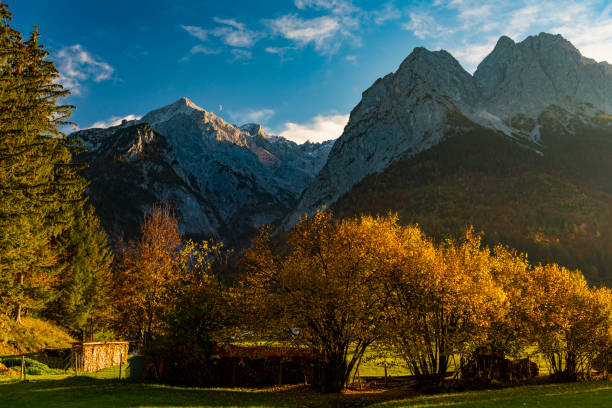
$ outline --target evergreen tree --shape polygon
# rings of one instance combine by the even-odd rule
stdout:
[[[99,329],[107,322],[110,305],[110,296],[112,277],[111,267],[113,260],[113,255],[108,243],[107,236],[94,212],[94,208],[90,205],[86,209],[79,205],[75,210],[75,218],[74,227],[68,231],[67,236],[64,240],[65,253],[64,258],[64,267],[61,273],[55,301],[49,307],[48,314],[70,330],[84,339],[92,337],[95,329]]]
[[[28,40],[23,42],[20,33],[8,26],[12,16],[5,4],[0,4],[0,299],[4,299],[2,305],[4,314],[13,313],[18,322],[24,308],[42,308],[49,298],[61,267],[61,246],[58,237],[70,228],[73,221],[71,208],[82,203],[85,181],[77,174],[78,168],[72,161],[72,151],[78,146],[60,131],[59,127],[67,124],[73,106],[58,104],[58,99],[69,94],[57,81],[59,76],[54,64],[46,59],[48,53],[38,42],[39,35],[36,28]]]

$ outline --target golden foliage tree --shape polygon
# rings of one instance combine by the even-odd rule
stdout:
[[[256,327],[261,321],[267,334],[300,333],[292,340],[310,347],[321,356],[320,379],[316,387],[323,392],[335,392],[344,388],[351,372],[357,365],[368,346],[380,336],[379,325],[381,321],[384,301],[379,285],[393,251],[389,249],[396,241],[390,238],[398,228],[395,218],[377,218],[367,217],[336,221],[328,211],[320,211],[311,216],[305,216],[287,236],[287,249],[283,252],[272,249],[268,230],[263,230],[256,242],[254,248],[246,253],[243,261],[247,271],[245,279],[247,296],[250,301],[249,320],[251,327]]]
[[[155,332],[163,329],[163,317],[167,311],[171,300],[169,296],[169,289],[176,281],[180,279],[178,271],[181,240],[178,227],[178,221],[168,205],[156,205],[145,218],[141,226],[141,238],[136,241],[130,241],[118,251],[115,278],[116,309],[118,313],[116,320],[118,329],[125,334],[137,334],[141,341],[147,342]]]
[[[487,335],[486,345],[489,352],[503,358],[507,356],[517,357],[522,356],[527,348],[533,344],[534,336],[532,323],[535,318],[534,311],[539,294],[539,290],[536,286],[534,281],[533,270],[526,256],[499,244],[494,249],[492,255],[492,277],[505,294],[503,301],[499,306],[499,314],[491,321]]]
[[[575,379],[580,376],[589,376],[591,364],[596,355],[608,348],[612,337],[612,297],[608,288],[590,289],[580,271],[572,271],[555,264],[535,267],[534,272],[534,280],[539,292],[533,320],[535,336],[539,349],[545,358],[553,375],[567,379]]]
[[[486,340],[487,329],[499,315],[505,296],[503,291],[492,278],[493,263],[487,248],[482,248],[480,238],[469,230],[462,241],[447,241],[438,247],[425,237],[418,227],[405,227],[397,237],[402,246],[400,257],[385,277],[384,282],[387,304],[385,339],[390,345],[406,362],[412,372],[422,380],[441,381],[447,373],[452,358],[456,355],[468,355]]]

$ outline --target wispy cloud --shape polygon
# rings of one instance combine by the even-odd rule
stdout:
[[[384,24],[389,21],[397,20],[401,18],[403,14],[401,10],[396,7],[393,3],[386,3],[382,9],[372,11],[372,15],[374,23],[378,25]]]
[[[209,38],[208,37],[206,30],[202,29],[203,28],[197,26],[181,25],[180,27],[183,29],[192,36],[201,40],[201,41],[205,41]]]
[[[133,120],[137,120],[141,118],[141,116],[133,114],[130,114],[122,117],[118,116],[113,116],[105,120],[98,121],[91,125],[90,128],[108,128],[108,127],[120,125],[124,120],[129,121]]]
[[[285,123],[279,133],[282,136],[297,143],[303,143],[309,140],[312,142],[320,142],[338,138],[342,133],[349,119],[349,114],[344,115],[317,115],[309,121],[305,123],[299,123],[289,122]]]
[[[225,49],[232,55],[229,61],[233,62],[252,58],[252,52],[248,50],[261,38],[264,37],[262,33],[254,31],[248,29],[245,24],[233,19],[224,19],[214,16],[213,21],[218,24],[216,27],[205,29],[199,26],[181,25],[180,27],[193,37],[201,41],[203,44],[198,44],[192,47],[187,55],[180,59],[181,62],[189,61],[191,55],[200,54],[210,55],[219,54]]]
[[[77,44],[60,49],[53,57],[55,62],[60,73],[60,83],[75,95],[81,95],[84,85],[87,81],[100,82],[106,80],[111,79],[114,69],[105,61],[91,54],[80,44]]]
[[[223,25],[212,30],[209,32],[214,36],[220,38],[223,43],[232,47],[242,47],[247,48],[253,46],[261,34],[247,29],[243,23],[240,23],[233,19],[222,19],[214,16],[214,21]]]
[[[305,20],[293,15],[286,15],[268,22],[269,26],[275,34],[279,34],[286,38],[295,42],[301,47],[310,43],[314,44],[316,50],[322,52],[329,52],[337,47],[337,43],[331,44],[330,40],[336,36],[341,27],[339,21],[333,17],[325,16]]]
[[[250,110],[239,112],[229,112],[228,114],[231,120],[237,124],[242,125],[248,123],[252,123],[265,124],[275,115],[276,111],[273,109],[262,109],[258,110]]]
[[[208,55],[219,54],[221,51],[217,49],[212,49],[208,47],[199,44],[194,46],[190,49],[190,54],[204,54]]]
[[[295,13],[287,14],[273,19],[263,20],[274,36],[280,36],[294,44],[294,48],[300,48],[311,44],[317,52],[324,55],[335,53],[343,43],[349,40],[355,45],[360,45],[360,39],[357,33],[361,28],[360,24],[365,16],[363,10],[352,5],[352,2],[345,0],[296,0],[295,5],[300,10],[312,9],[323,12],[321,16],[306,18],[302,17]]]
[[[256,21],[241,22],[233,18],[213,17],[215,27],[207,27],[191,25],[181,25],[182,29],[205,44],[208,51],[224,47],[235,56],[231,60],[246,59],[248,54],[244,52],[233,52],[232,49],[251,49],[259,42],[267,41],[263,48],[266,52],[279,55],[282,61],[287,59],[288,54],[310,46],[320,55],[329,55],[337,53],[342,46],[347,45],[354,48],[361,46],[361,37],[367,29],[401,18],[404,13],[391,1],[380,4],[376,8],[366,10],[353,4],[352,0],[294,0],[295,10],[285,14]],[[257,23],[261,26],[252,29]]]
[[[247,60],[252,58],[252,52],[247,50],[241,49],[235,49],[231,50],[232,57],[229,62],[234,62],[242,60]]]
[[[438,38],[452,34],[454,30],[452,27],[446,27],[438,23],[435,18],[426,12],[417,12],[409,12],[410,20],[402,26],[407,30],[412,31],[415,36],[421,39],[430,38]]]

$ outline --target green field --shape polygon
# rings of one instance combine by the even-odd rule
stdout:
[[[116,407],[192,407],[400,407],[446,407],[450,406],[471,407],[580,407],[612,407],[612,381],[602,381],[517,387],[501,389],[425,396],[410,396],[409,391],[394,390],[376,393],[349,393],[338,395],[321,395],[300,387],[275,388],[260,390],[238,389],[208,389],[186,388],[136,383],[125,381],[96,379],[91,377],[32,376],[30,382],[25,383],[0,381],[0,406],[4,408],[72,407],[103,408]]]

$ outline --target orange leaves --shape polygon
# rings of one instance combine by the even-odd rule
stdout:
[[[146,216],[141,227],[141,238],[137,241],[131,241],[119,251],[115,278],[116,284],[117,306],[121,314],[118,322],[124,332],[129,333],[151,334],[160,324],[164,309],[170,301],[168,297],[168,288],[179,279],[178,269],[179,263],[179,248],[181,244],[177,221],[168,205],[154,206],[150,214]]]
[[[401,226],[393,213],[383,217],[364,216],[341,220],[334,219],[329,211],[320,211],[310,216],[305,216],[287,236],[287,245],[280,251],[273,248],[265,230],[243,260],[247,270],[244,281],[251,296],[252,317],[266,329],[300,328],[299,340],[320,350],[332,349],[357,341],[384,341],[402,357],[415,374],[444,376],[454,355],[467,357],[476,350],[484,348],[503,355],[519,356],[530,346],[538,344],[541,352],[550,354],[558,369],[561,357],[569,359],[574,370],[588,363],[599,349],[612,345],[612,292],[607,289],[590,289],[581,273],[568,270],[555,264],[532,267],[525,255],[500,245],[492,250],[482,244],[481,236],[469,228],[461,240],[447,240],[438,245],[427,237],[418,226]]]

